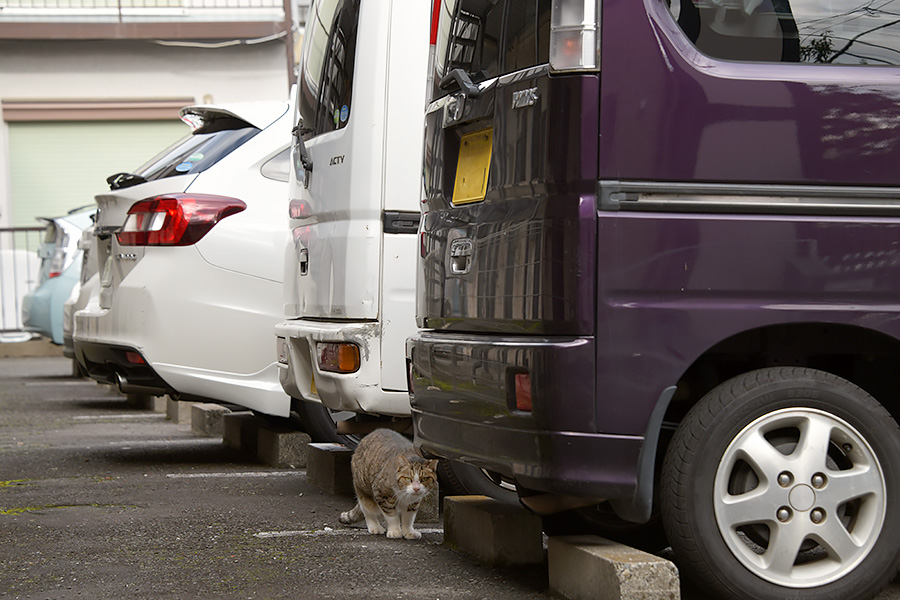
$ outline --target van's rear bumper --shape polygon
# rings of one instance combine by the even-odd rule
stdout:
[[[285,393],[291,397],[320,403],[334,410],[345,410],[373,414],[405,417],[409,415],[409,400],[406,390],[387,390],[382,387],[382,357],[381,353],[382,331],[381,323],[377,321],[356,322],[350,321],[327,322],[302,319],[295,319],[277,323],[275,329],[276,338],[283,338],[286,343],[286,351],[278,364],[279,380]],[[352,373],[337,373],[320,370],[315,359],[317,342],[352,342],[360,348],[360,369]]]
[[[595,423],[594,340],[590,337],[507,337],[421,332],[407,342],[407,356],[410,363],[411,401],[416,444],[426,453],[465,461],[513,478],[522,487],[561,495],[630,500],[636,493],[643,436],[610,434]],[[530,375],[533,410],[528,412],[515,408],[515,374],[526,372]]]
[[[455,420],[413,409],[413,418],[416,444],[427,454],[462,460],[511,477],[523,488],[561,495],[605,499],[630,499],[635,495],[637,468],[643,437],[626,437],[568,432],[536,432]]]

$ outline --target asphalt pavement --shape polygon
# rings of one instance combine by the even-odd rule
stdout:
[[[338,524],[339,513],[352,507],[353,498],[329,495],[307,482],[303,469],[273,469],[224,446],[221,438],[196,437],[188,424],[175,424],[160,413],[137,409],[107,386],[71,377],[71,362],[62,358],[1,358],[0,363],[0,598],[42,599],[197,598],[238,599],[288,598],[383,599],[549,599],[546,566],[493,569],[443,545],[442,523],[416,523],[425,532],[421,541],[392,540]]]
[[[308,482],[304,469],[273,469],[226,446],[221,439],[195,436],[189,424],[175,424],[160,413],[135,407],[110,387],[71,377],[71,361],[60,357],[0,358],[0,598],[33,599],[277,599],[335,599],[522,600],[550,598],[546,563],[526,567],[490,568],[443,544],[442,523],[416,523],[424,533],[421,541],[393,540],[338,523],[339,513],[352,507],[352,497],[329,495]],[[900,585],[896,581],[877,600],[900,600]],[[703,591],[682,587],[684,600],[705,600]]]

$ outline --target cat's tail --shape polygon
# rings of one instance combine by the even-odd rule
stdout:
[[[340,514],[339,521],[343,524],[349,524],[357,522],[364,518],[364,514],[358,502],[350,511],[343,512]]]

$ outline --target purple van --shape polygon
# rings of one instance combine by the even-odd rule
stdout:
[[[804,598],[870,599],[897,574],[900,554],[895,536],[900,527],[900,325],[900,0],[435,0],[433,89],[427,115],[417,314],[420,332],[407,343],[416,442],[423,452],[475,465],[514,483],[523,503],[540,514],[558,513],[546,522],[652,547],[664,529],[680,569],[717,596],[749,599]]]

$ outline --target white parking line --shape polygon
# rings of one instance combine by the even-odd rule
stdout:
[[[294,471],[280,471],[258,472],[217,472],[205,473],[167,474],[167,478],[183,479],[198,478],[242,478],[265,477],[276,477],[297,476],[306,474],[306,470],[296,470]]]
[[[95,382],[91,380],[85,381],[71,380],[73,381],[65,381],[25,382],[25,387],[40,386],[73,386],[71,385],[85,386],[89,385],[96,386]]]
[[[75,420],[114,420],[137,419],[157,420],[166,418],[166,414],[162,413],[138,413],[136,414],[99,415],[81,415],[72,417]]]
[[[254,534],[254,537],[261,538],[272,538],[298,536],[309,537],[313,537],[327,535],[358,535],[362,534],[369,535],[365,528],[343,528],[335,529],[328,527],[321,530],[311,530],[279,531],[261,532]],[[417,528],[418,531],[424,534],[443,533],[443,528]]]
[[[145,446],[196,445],[200,444],[205,445],[222,444],[221,439],[211,438],[187,438],[185,439],[167,439],[145,440],[134,440],[112,441],[106,443],[111,446],[118,446],[127,449],[133,446]]]

